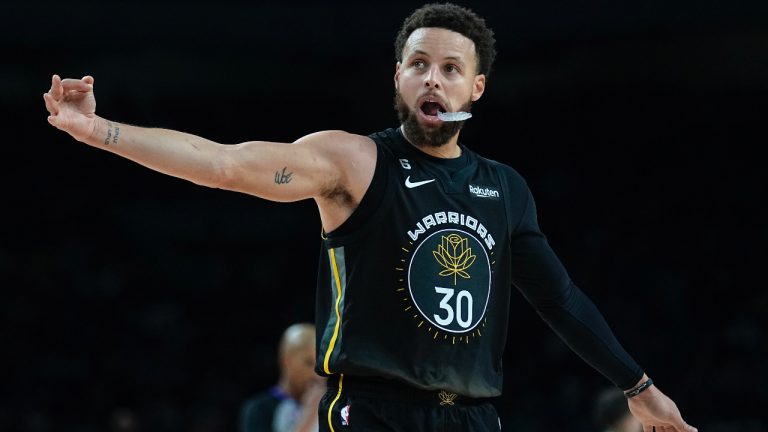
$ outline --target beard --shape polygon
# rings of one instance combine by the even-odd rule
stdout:
[[[394,101],[394,106],[407,138],[412,144],[418,147],[439,147],[444,145],[461,130],[465,121],[442,122],[439,126],[427,128],[418,122],[417,113],[411,110],[409,106],[404,102],[400,93],[396,90]],[[472,104],[471,99],[460,107],[459,111],[464,111],[469,112]]]

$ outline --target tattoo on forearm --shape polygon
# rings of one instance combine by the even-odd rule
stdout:
[[[292,172],[285,172],[287,171],[287,167],[282,168],[282,172],[278,171],[275,174],[275,183],[278,184],[285,184],[289,183],[292,179]]]
[[[104,145],[117,144],[120,132],[120,127],[107,120],[107,133],[104,141]]]

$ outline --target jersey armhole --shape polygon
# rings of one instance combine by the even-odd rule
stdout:
[[[334,230],[324,235],[328,239],[337,239],[341,237],[346,237],[355,234],[367,224],[371,222],[372,217],[385,200],[384,199],[386,181],[388,173],[384,160],[386,156],[382,150],[382,146],[374,140],[377,147],[377,158],[373,176],[371,183],[361,199],[360,203],[348,218],[338,227]]]

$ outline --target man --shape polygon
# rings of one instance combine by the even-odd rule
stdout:
[[[340,131],[324,131],[307,135],[290,144],[254,141],[225,146],[193,135],[168,130],[139,128],[108,121],[96,115],[92,76],[62,81],[54,75],[51,90],[44,96],[51,124],[90,145],[116,153],[151,168],[202,185],[247,193],[275,201],[316,200],[324,232],[316,302],[317,344],[316,372],[329,377],[329,390],[320,402],[320,430],[500,430],[499,418],[487,398],[500,395],[502,386],[501,357],[507,337],[508,307],[513,283],[549,324],[583,358],[628,394],[630,409],[648,431],[696,431],[684,422],[674,402],[659,390],[617,342],[598,310],[573,283],[537,226],[535,203],[523,179],[512,168],[480,157],[458,141],[462,122],[453,121],[482,97],[495,53],[493,33],[475,13],[452,4],[429,4],[407,17],[396,39],[395,101],[401,127],[363,136]]]
[[[315,328],[312,324],[301,323],[292,325],[285,330],[279,343],[278,352],[278,360],[280,375],[278,383],[273,387],[246,400],[241,408],[240,419],[240,432],[304,432],[315,431],[318,427],[317,406],[320,398],[325,391],[318,375],[314,372],[315,346]]]

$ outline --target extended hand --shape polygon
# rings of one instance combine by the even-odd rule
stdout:
[[[628,399],[628,405],[631,412],[643,425],[643,432],[651,432],[655,429],[656,432],[697,432],[696,428],[687,424],[683,419],[675,403],[654,385],[645,391],[633,397]]]
[[[93,132],[96,119],[95,113],[96,103],[93,88],[94,78],[88,75],[79,80],[75,79],[62,79],[57,75],[53,75],[51,89],[43,95],[46,107],[50,114],[48,120],[50,124],[68,133],[80,141],[85,141]]]

